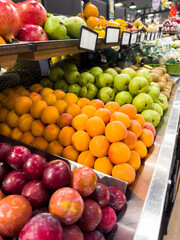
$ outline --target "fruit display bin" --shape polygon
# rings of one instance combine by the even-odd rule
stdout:
[[[180,74],[180,64],[166,64],[166,66],[168,74],[173,75],[179,76]]]

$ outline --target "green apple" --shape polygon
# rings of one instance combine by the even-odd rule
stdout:
[[[148,109],[149,110],[144,110],[141,114],[144,118],[146,122],[150,122],[155,128],[159,123],[161,118],[159,113],[158,112],[154,110]]]
[[[132,79],[129,84],[129,90],[132,95],[138,95],[140,93],[146,93],[148,90],[148,82],[145,78],[141,77],[136,77]]]
[[[48,77],[43,77],[40,82],[40,83],[44,88],[48,87],[46,88],[53,88],[53,82],[51,81],[50,80]]]
[[[152,98],[154,102],[159,96],[160,94],[160,89],[158,87],[154,86],[149,86],[148,88],[148,92],[147,92]]]
[[[99,67],[94,67],[90,69],[89,72],[90,73],[94,76],[95,79],[97,77],[95,76],[102,74],[103,72],[103,70]]]
[[[128,74],[131,78],[132,80],[136,75],[136,71],[131,68],[126,68],[122,70],[121,73],[126,74]]]
[[[80,96],[81,86],[78,84],[73,84],[69,85],[67,92],[77,94],[75,95]]]
[[[64,72],[73,71],[78,71],[78,70],[75,64],[71,63],[65,63],[64,68]]]
[[[80,77],[80,73],[77,71],[67,71],[69,72],[65,72],[65,79],[69,84],[73,84],[78,82]]]
[[[80,97],[85,97],[89,99],[90,99],[90,100],[95,98],[98,90],[96,86],[94,84],[90,83],[86,84],[88,85],[82,87],[80,93]]]
[[[164,112],[166,110],[168,106],[168,102],[166,96],[162,94],[160,94],[158,98],[155,102],[156,103],[158,103],[162,108]]]
[[[140,113],[146,109],[147,109],[152,105],[153,101],[152,97],[149,94],[145,93],[141,93],[139,94],[134,98],[132,103],[136,108],[139,113]]]
[[[112,68],[109,68],[105,70],[104,73],[108,73],[112,75],[113,79],[116,75],[118,75],[117,71],[116,70]]]
[[[122,91],[118,93],[115,98],[115,102],[117,102],[121,105],[120,106],[127,104],[131,104],[133,99],[132,95],[127,91]]]
[[[107,73],[103,73],[97,76],[96,77],[96,85],[98,88],[107,87],[111,87],[113,84],[113,79],[112,75],[111,75]]]
[[[157,111],[160,115],[161,118],[163,114],[163,110],[161,106],[157,103],[153,103],[150,108],[151,109]]]
[[[67,93],[68,87],[69,86],[67,82],[65,80],[61,79],[59,80],[58,80],[54,83],[54,87],[55,91],[57,89],[59,89],[65,92],[66,93]]]
[[[98,98],[104,102],[105,104],[110,101],[113,101],[115,97],[115,93],[112,88],[108,87],[104,87],[100,89],[98,93]]]
[[[114,87],[119,91],[124,91],[128,90],[128,86],[131,80],[131,77],[127,74],[118,74],[114,79]]]
[[[144,69],[137,71],[136,76],[137,77],[142,77],[146,78],[146,79],[150,85],[151,81],[152,83],[152,77],[150,73],[149,74],[149,70],[145,69]]]
[[[51,81],[57,81],[58,79],[62,79],[64,76],[64,71],[59,67],[53,67],[55,68],[51,68],[49,73],[49,77]]]
[[[81,74],[80,77],[79,82],[80,86],[84,86],[88,84],[89,83],[94,83],[95,79],[93,75],[87,72],[85,72]]]

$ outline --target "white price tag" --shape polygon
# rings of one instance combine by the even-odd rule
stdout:
[[[151,32],[148,32],[147,35],[147,41],[149,41],[151,37]]]
[[[50,72],[50,67],[48,59],[42,59],[44,60],[40,60],[39,63],[41,71],[41,76],[48,76],[49,70]]]
[[[123,31],[121,41],[121,45],[124,46],[128,46],[130,41],[130,36],[131,36],[130,32],[127,32]]]
[[[151,34],[151,40],[154,40],[155,34],[153,31]]]
[[[105,42],[106,44],[113,43],[118,43],[120,38],[120,28],[118,27],[114,27],[108,26],[107,28],[106,26],[106,31]]]
[[[158,32],[156,32],[155,37],[155,39],[158,39]]]
[[[146,33],[147,32],[141,31],[140,40],[140,42],[144,42],[145,37]]]
[[[91,51],[95,51],[96,49],[97,42],[98,38],[98,33],[84,26],[81,26],[81,28],[80,32],[78,45],[79,49],[81,49]]]
[[[161,31],[160,34],[160,38],[161,38],[163,33]]]
[[[136,43],[137,41],[137,39],[138,33],[131,33],[130,45],[132,45]]]

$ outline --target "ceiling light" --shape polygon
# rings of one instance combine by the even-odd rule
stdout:
[[[129,7],[129,8],[134,9],[136,8],[136,6],[133,1],[130,6]]]
[[[141,12],[140,8],[138,11],[137,9],[137,13],[141,13]]]
[[[119,7],[123,5],[122,3],[116,3],[115,6]]]

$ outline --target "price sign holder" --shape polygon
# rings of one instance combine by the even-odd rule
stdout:
[[[148,32],[147,35],[146,39],[148,42],[151,38],[151,32]]]
[[[106,44],[115,44],[119,42],[120,38],[120,27],[117,27],[109,26],[107,27],[106,28],[105,43]]]
[[[161,38],[163,33],[162,34],[162,30],[159,35],[160,39]]]
[[[145,31],[141,31],[139,43],[140,41],[140,43],[144,42],[146,34],[146,32]]]
[[[79,36],[78,47],[80,50],[85,50],[95,52],[96,50],[97,43],[98,37],[98,33],[84,26],[81,26],[80,32]]]
[[[44,60],[39,60],[39,63],[41,71],[41,76],[48,76],[50,69],[50,64],[48,59],[42,59]]]
[[[131,34],[130,32],[123,31],[121,41],[121,46],[129,46]]]
[[[151,34],[151,40],[154,40],[155,34],[153,31]]]
[[[130,41],[130,45],[136,44],[137,40],[138,34],[136,31],[135,33],[131,33]]]

